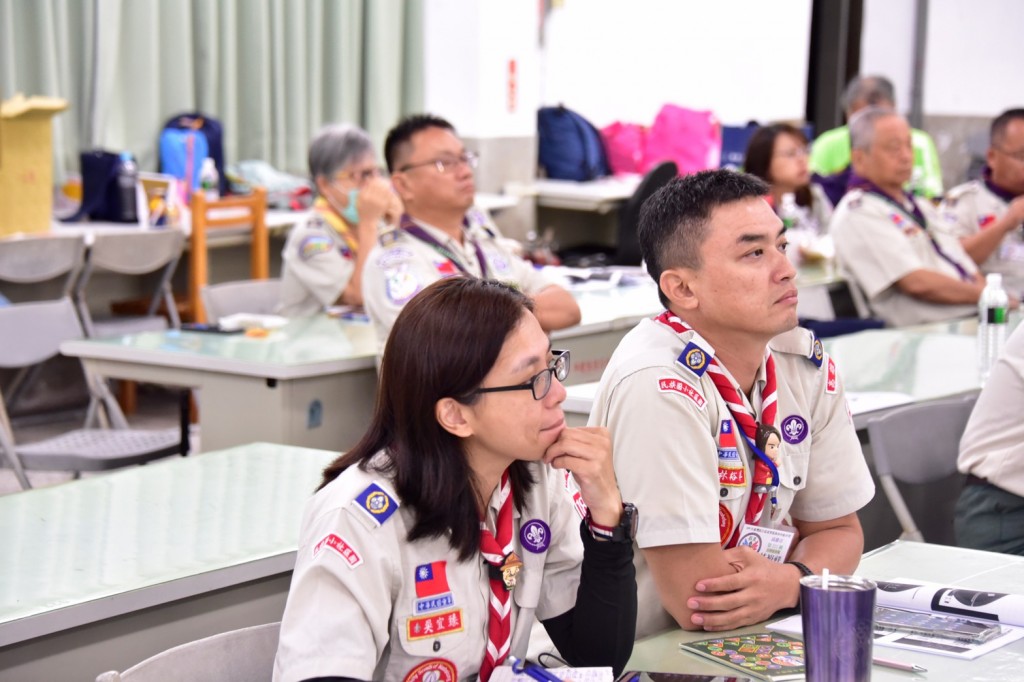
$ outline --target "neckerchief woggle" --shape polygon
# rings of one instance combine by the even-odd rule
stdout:
[[[403,214],[400,219],[399,228],[403,230],[415,238],[429,245],[437,252],[448,260],[462,273],[467,276],[473,276],[457,256],[443,244],[414,222],[408,214]],[[476,239],[469,239],[473,246],[480,266],[481,278],[486,279],[488,275],[487,262],[480,246]],[[467,219],[463,219],[463,226],[468,228],[469,224]]]
[[[323,196],[318,196],[314,202],[312,207],[314,211],[328,223],[333,229],[345,242],[354,257],[358,251],[358,243],[353,236],[348,225]]]
[[[874,183],[862,177],[856,176],[851,180],[850,187],[861,189],[882,199],[913,220],[924,232],[936,253],[955,269],[962,281],[970,282],[974,279],[962,266],[946,253],[942,249],[927,228],[927,222],[923,213],[920,208],[910,195],[904,193],[912,209],[910,210],[905,206],[886,193]]]
[[[748,411],[742,393],[728,376],[722,372],[722,368],[715,358],[711,357],[708,364],[708,373],[734,420],[741,428],[743,435],[755,457],[755,464],[752,471],[751,496],[744,514],[745,523],[757,526],[763,512],[766,494],[754,492],[754,485],[766,479],[766,473],[771,475],[770,497],[773,517],[778,506],[777,491],[780,479],[777,466],[755,443],[757,424],[752,408]],[[766,351],[766,381],[762,393],[762,417],[764,422],[774,426],[777,409],[774,363],[770,351]],[[654,319],[680,334],[693,329],[668,310]],[[735,545],[734,541],[738,534],[739,525],[726,544],[727,548]],[[766,388],[771,401],[766,400]],[[686,366],[681,357],[679,362]]]

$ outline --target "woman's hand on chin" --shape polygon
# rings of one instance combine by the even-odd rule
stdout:
[[[613,470],[611,438],[607,429],[602,427],[564,428],[557,440],[546,450],[543,460],[554,468],[567,470],[571,472],[590,511],[594,522],[604,526],[614,526],[618,524],[622,511],[622,502]]]

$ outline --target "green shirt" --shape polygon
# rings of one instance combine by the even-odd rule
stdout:
[[[843,126],[823,133],[813,142],[809,163],[810,170],[820,175],[833,175],[849,167],[851,156],[850,136],[848,127]],[[911,130],[914,159],[914,175],[919,178],[913,190],[929,198],[940,198],[943,192],[942,175],[937,151],[933,140],[926,132],[916,129]]]

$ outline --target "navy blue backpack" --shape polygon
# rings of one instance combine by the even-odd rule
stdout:
[[[587,181],[610,175],[610,169],[600,133],[592,124],[579,114],[560,105],[556,107],[544,107],[538,110],[539,164],[548,178],[578,181]]]

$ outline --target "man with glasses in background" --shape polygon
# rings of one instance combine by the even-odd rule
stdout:
[[[1024,191],[1024,108],[1006,110],[992,122],[989,147],[982,179],[971,181],[958,186],[949,191],[941,207],[942,216],[951,223],[965,250],[985,273],[1001,273],[1006,289],[1019,298],[1024,292]]]
[[[364,263],[375,242],[381,225],[396,225],[402,212],[401,202],[382,175],[371,140],[365,131],[350,124],[330,124],[321,129],[310,143],[308,154],[310,176],[316,188],[317,196],[310,216],[291,231],[283,251],[282,293],[278,310],[280,314],[293,317],[314,315],[331,305],[363,305],[361,278]]]
[[[369,258],[363,274],[363,289],[367,311],[376,326],[382,347],[400,310],[415,294],[433,282],[446,277],[461,275],[502,281],[518,287],[534,301],[534,313],[545,332],[579,323],[581,311],[571,295],[514,252],[482,211],[474,209],[475,187],[473,170],[477,164],[477,156],[466,149],[450,123],[432,115],[413,115],[399,122],[388,134],[385,144],[385,156],[393,186],[406,208],[397,229],[381,235]]]

